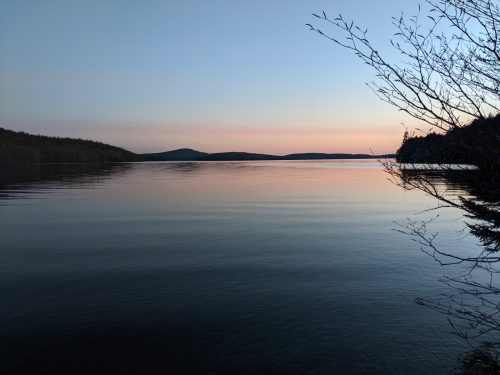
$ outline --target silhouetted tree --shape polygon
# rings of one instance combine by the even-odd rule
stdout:
[[[497,1],[487,0],[427,0],[429,10],[422,15],[420,5],[417,15],[409,18],[401,16],[392,20],[397,31],[389,42],[402,56],[401,62],[395,63],[386,60],[368,39],[367,31],[344,19],[342,15],[331,18],[324,12],[316,17],[344,33],[344,38],[330,34],[315,26],[307,24],[311,29],[341,46],[353,51],[363,62],[375,69],[378,80],[369,84],[381,99],[393,105],[400,110],[428,124],[445,131],[467,125],[474,119],[483,119],[500,112],[500,9]]]
[[[402,16],[392,19],[397,31],[390,43],[402,56],[401,63],[392,63],[383,58],[367,38],[367,31],[340,16],[330,19],[325,12],[313,15],[344,34],[344,39],[329,34],[314,25],[306,24],[314,31],[343,47],[353,51],[362,61],[375,69],[378,80],[369,84],[380,98],[412,116],[447,133],[445,138],[433,134],[423,139],[430,156],[418,162],[442,162],[465,162],[471,151],[476,153],[471,160],[482,169],[476,176],[483,190],[496,191],[499,187],[500,137],[498,131],[500,119],[500,5],[492,0],[426,0],[428,8],[424,15],[427,22],[422,22],[422,11],[419,5],[417,15],[408,19]],[[485,246],[493,246],[492,251],[498,251],[499,201],[498,193],[492,200],[484,202],[478,198],[460,197],[458,202],[452,202],[441,194],[428,175],[417,173],[417,170],[437,170],[450,175],[456,173],[447,166],[422,166],[411,168],[387,161],[383,164],[396,183],[405,188],[419,189],[436,198],[442,203],[462,208],[469,218],[487,222],[483,225],[469,224],[469,230],[482,238]],[[449,154],[451,147],[463,147],[467,152],[458,155],[462,159],[452,159]],[[402,147],[417,140],[405,132]],[[445,151],[438,155],[438,142]]]

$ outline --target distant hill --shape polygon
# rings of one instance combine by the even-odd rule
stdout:
[[[58,163],[86,163],[109,162],[122,162],[139,161],[143,160],[141,156],[121,148],[93,141],[78,139],[53,137],[38,135],[34,135],[0,128],[0,164],[15,164]]]
[[[256,160],[276,160],[280,157],[272,155],[242,152],[224,152],[222,153],[215,153],[209,154],[197,160],[210,161],[235,161]]]
[[[176,150],[171,151],[156,153],[152,153],[142,154],[144,160],[149,161],[189,161],[198,160],[203,157],[209,155],[208,153],[202,152],[187,148],[184,148]]]
[[[148,161],[234,161],[257,160],[309,160],[332,159],[367,159],[390,158],[395,158],[396,154],[379,155],[357,154],[345,154],[337,153],[333,154],[323,153],[309,153],[291,154],[282,156],[276,155],[240,152],[205,153],[190,149],[180,149],[161,153],[143,154],[144,159]]]

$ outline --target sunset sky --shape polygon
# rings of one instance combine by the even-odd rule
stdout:
[[[364,83],[373,79],[373,72],[348,52],[307,29],[306,23],[316,22],[311,13],[325,11],[333,15],[340,13],[368,28],[373,42],[384,50],[394,30],[391,26],[391,15],[414,14],[417,6],[413,0],[386,0],[378,2],[366,0],[254,0],[250,1],[216,0],[159,1],[95,0],[76,1],[64,0],[3,0],[0,4],[0,127],[49,135],[80,137],[118,145],[136,152],[154,152],[189,147],[205,151],[243,151],[282,154],[296,152],[331,152],[384,153],[394,152],[400,143],[403,131],[402,122],[411,127],[416,123],[377,98]]]

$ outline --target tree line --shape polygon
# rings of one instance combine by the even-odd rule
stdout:
[[[34,135],[23,132],[18,132],[0,128],[0,164],[25,164],[48,163],[93,163],[124,162],[141,161],[142,157],[134,153],[118,147],[90,140],[44,136],[40,135]]]

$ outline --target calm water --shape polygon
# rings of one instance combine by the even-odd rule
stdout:
[[[394,223],[434,205],[432,199],[417,191],[405,191],[390,183],[376,161],[320,162],[166,163],[125,164],[94,168],[82,165],[50,166],[3,170],[0,177],[0,358],[2,373],[175,373],[398,374],[450,373],[467,346],[451,333],[445,317],[414,303],[415,297],[435,297],[444,291],[437,279],[447,271],[418,250],[418,245],[392,230]],[[435,226],[443,243],[456,237],[458,212],[444,211]],[[467,250],[475,241],[466,237],[453,245]]]

